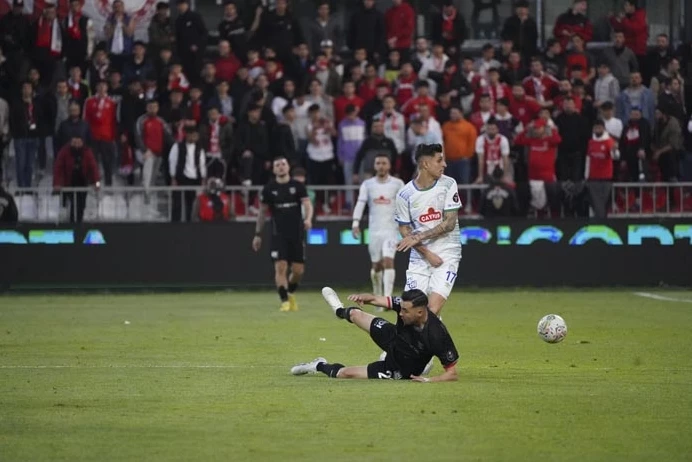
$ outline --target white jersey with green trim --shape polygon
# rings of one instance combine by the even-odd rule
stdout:
[[[418,189],[413,180],[405,185],[397,195],[395,220],[401,225],[410,225],[415,233],[425,232],[434,228],[443,222],[444,211],[458,211],[462,206],[456,181],[450,177],[444,175],[429,188],[422,190]],[[453,231],[423,242],[427,248],[445,260],[449,258],[461,258],[461,249],[460,228],[457,220]],[[422,259],[418,252],[412,249],[410,261]]]

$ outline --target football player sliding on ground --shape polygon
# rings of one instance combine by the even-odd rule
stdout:
[[[350,295],[347,300],[360,305],[366,304],[394,310],[397,314],[396,324],[363,311],[358,307],[345,307],[333,289],[326,287],[322,291],[323,296],[337,317],[345,320],[368,332],[372,340],[387,353],[385,359],[363,366],[347,366],[337,363],[328,363],[326,359],[320,357],[310,362],[297,365],[290,370],[293,375],[321,372],[331,378],[350,379],[408,379],[419,382],[433,382],[456,381],[458,377],[456,367],[459,355],[452,339],[443,323],[428,309],[428,298],[425,293],[417,289],[405,291],[401,297],[388,297],[365,294]],[[431,378],[421,376],[426,366],[434,355],[438,357],[446,371],[442,374]]]

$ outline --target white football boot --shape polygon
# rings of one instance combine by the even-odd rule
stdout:
[[[294,376],[303,375],[311,373],[318,373],[316,368],[319,363],[327,363],[327,359],[320,357],[312,361],[307,363],[302,363],[292,367],[290,371]]]
[[[330,306],[334,313],[340,308],[344,308],[344,304],[341,301],[336,293],[332,288],[328,287],[324,287],[322,290],[322,295],[325,300]]]

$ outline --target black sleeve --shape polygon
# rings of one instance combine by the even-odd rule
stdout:
[[[305,184],[298,182],[296,182],[296,194],[298,198],[302,200],[306,198],[309,198]]]
[[[453,341],[446,328],[440,322],[439,327],[439,337],[435,338],[435,343],[433,346],[434,355],[437,356],[444,368],[446,369],[456,364],[459,358],[459,355]]]
[[[394,312],[398,313],[401,311],[401,298],[399,297],[388,297],[388,299],[390,303],[391,310],[396,311]]]
[[[260,198],[262,204],[264,204],[270,206],[272,205],[271,196],[269,189],[269,185],[265,185],[262,190]]]
[[[294,42],[294,46],[296,46],[302,43],[306,43],[305,40],[305,35],[301,24],[296,18],[295,20],[294,18],[292,27],[293,29]]]

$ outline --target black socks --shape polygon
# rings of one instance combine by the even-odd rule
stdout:
[[[278,288],[278,293],[282,302],[287,302],[288,300],[288,292],[286,288],[287,287],[282,286]]]
[[[337,378],[337,373],[338,375],[339,370],[346,366],[342,364],[330,364],[321,362],[316,367],[317,371],[321,372],[331,378]]]
[[[296,292],[298,287],[298,283],[293,283],[289,282],[288,287],[288,293],[292,294]]]
[[[350,320],[351,311],[354,310],[360,310],[360,308],[356,307],[350,307],[348,308],[338,308],[336,311],[336,316],[339,318],[344,319],[351,323],[352,323],[351,318]]]

